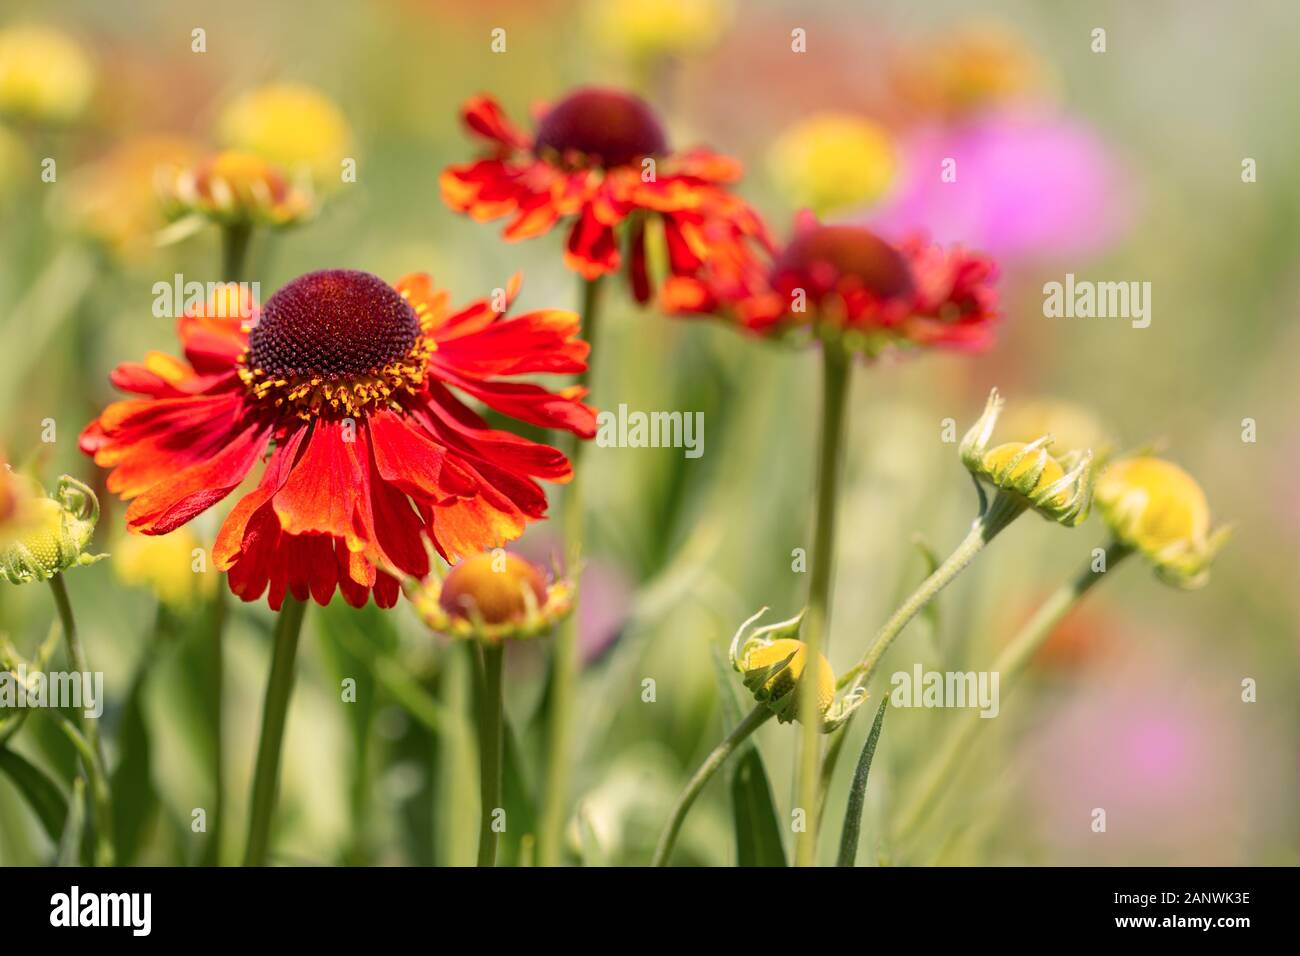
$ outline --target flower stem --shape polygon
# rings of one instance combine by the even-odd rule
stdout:
[[[268,854],[271,823],[277,796],[281,751],[289,701],[293,687],[296,654],[306,605],[287,594],[275,626],[273,654],[265,698],[261,733],[250,804],[250,824],[244,866],[265,866]]]
[[[84,716],[84,711],[97,709],[93,696],[93,683],[79,636],[63,576],[60,572],[49,579],[73,670],[82,676],[83,713],[82,724],[86,746],[81,752],[85,774],[95,802],[95,828],[97,841],[96,860],[99,866],[109,866],[113,864],[111,792],[107,780],[107,765],[96,719]]]
[[[999,675],[1002,701],[1006,699],[1029,662],[1062,620],[1107,573],[1093,570],[1091,560],[1076,576],[1055,591],[1002,650],[991,669]],[[917,798],[906,802],[908,810],[899,827],[899,841],[907,839],[928,814],[943,793],[943,786],[956,770],[965,754],[969,752],[975,732],[982,722],[977,712],[962,715],[960,724],[931,762],[919,787]],[[1122,544],[1112,543],[1105,552],[1105,570],[1110,571],[1132,551]]]
[[[228,612],[228,594],[224,579],[218,581],[211,609],[210,653],[209,668],[210,674],[209,703],[213,737],[212,768],[214,792],[212,813],[208,822],[209,827],[208,840],[201,861],[204,866],[219,866],[224,828],[225,794],[223,715],[224,673],[224,628]]]
[[[538,840],[538,866],[560,865],[562,832],[566,818],[574,699],[577,687],[579,666],[579,611],[576,598],[572,612],[559,626],[554,644],[549,714],[545,784],[540,814]],[[584,442],[575,436],[569,451],[573,474],[564,498],[563,521],[567,573],[576,584],[580,581],[584,534],[583,470],[580,466]],[[600,279],[582,281],[582,328],[587,342],[594,348],[598,330]],[[577,384],[585,388],[590,381],[592,360],[589,355],[587,370],[579,375]]]
[[[501,803],[502,781],[503,716],[502,675],[504,644],[498,643],[481,643],[483,681],[480,699],[479,730],[481,815],[480,838],[477,863],[478,867],[491,867],[495,865],[498,839],[498,834],[493,825],[495,813]]]
[[[242,223],[225,226],[222,230],[222,269],[221,274],[223,282],[238,282],[243,275],[252,233],[252,224]]]
[[[678,798],[658,842],[652,861],[652,866],[666,866],[687,813],[703,788],[720,767],[739,745],[775,713],[764,704],[759,703],[707,757]]]
[[[811,566],[809,603],[803,633],[813,674],[821,656],[827,654],[829,647],[829,628],[835,552],[835,529],[851,360],[844,351],[830,343],[823,345],[823,389],[816,514]],[[796,837],[795,861],[798,866],[814,866],[816,859],[820,742],[820,723],[816,695],[809,693],[800,696],[800,740],[797,793],[799,805],[805,812],[805,828]]]
[[[882,627],[858,664],[841,676],[838,683],[841,688],[852,681],[855,687],[865,684],[870,678],[881,657],[905,627],[935,596],[964,570],[992,539],[1016,519],[1028,506],[1023,499],[1011,493],[999,491],[993,500],[974,522],[967,536],[943,562],[900,606]]]

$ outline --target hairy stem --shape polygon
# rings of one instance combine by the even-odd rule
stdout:
[[[96,718],[85,716],[84,712],[99,710],[93,698],[94,684],[80,640],[73,612],[62,572],[51,577],[49,582],[52,590],[73,670],[81,676],[83,712],[81,723],[86,747],[80,751],[85,774],[95,805],[96,861],[99,866],[111,866],[113,862],[111,793],[108,783],[107,764]]]
[[[652,861],[652,866],[660,867],[667,865],[682,825],[693,803],[707,783],[738,746],[773,715],[773,711],[760,702],[708,756],[688,783],[675,804],[658,842]]]
[[[991,669],[998,674],[1001,698],[1004,703],[1029,662],[1064,618],[1100,580],[1132,551],[1126,546],[1113,542],[1105,552],[1105,571],[1093,571],[1091,560],[1074,578],[1057,589],[1038,609],[1000,653]],[[942,796],[944,784],[951,779],[971,745],[981,721],[977,713],[962,714],[958,728],[948,738],[925,772],[915,798],[907,801],[908,810],[899,825],[899,840],[908,839]]]

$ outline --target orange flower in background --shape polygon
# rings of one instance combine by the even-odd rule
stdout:
[[[635,299],[649,301],[653,285],[646,262],[646,220],[653,217],[663,224],[669,270],[675,275],[693,275],[705,261],[728,246],[754,239],[768,246],[766,229],[753,209],[727,189],[742,173],[737,161],[700,148],[678,153],[670,149],[664,130],[650,106],[635,95],[609,89],[579,88],[543,113],[532,136],[512,125],[494,98],[480,95],[468,101],[461,114],[468,129],[491,145],[488,158],[447,168],[441,176],[442,195],[450,207],[481,222],[511,216],[502,234],[510,242],[538,236],[563,223],[569,227],[565,263],[588,281],[626,266]],[[626,224],[626,246],[621,251],[618,228]]]
[[[326,605],[337,587],[353,606],[362,606],[372,591],[380,607],[395,604],[401,575],[423,576],[429,572],[426,538],[446,560],[504,544],[546,513],[547,497],[535,479],[566,482],[571,465],[560,451],[490,427],[456,395],[460,393],[519,421],[593,437],[596,417],[576,387],[557,393],[509,378],[532,373],[575,374],[585,369],[588,346],[578,338],[579,317],[569,311],[537,311],[509,319],[485,299],[454,311],[426,275],[409,275],[392,286],[371,274],[347,269],[301,275],[259,307],[249,302],[249,322],[222,309],[198,310],[178,322],[185,360],[152,352],[143,364],[122,364],[111,375],[115,386],[142,397],[112,403],[81,435],[81,447],[110,472],[108,489],[132,501],[125,516],[131,532],[165,535],[229,495],[264,458],[267,464],[257,487],[241,496],[219,531],[212,557],[236,594],[250,602],[269,590],[270,606],[279,609],[286,593]],[[506,289],[506,308],[519,290],[518,276]]]
[[[711,261],[699,275],[674,277],[664,285],[663,304],[668,311],[729,316],[754,333],[776,337],[801,334],[841,340],[847,349],[874,357],[890,347],[938,346],[973,351],[989,346],[998,315],[997,268],[988,258],[956,248],[946,250],[918,236],[894,245],[862,227],[847,225],[823,225],[808,215],[799,217],[792,240],[769,261],[750,247],[736,245]]]

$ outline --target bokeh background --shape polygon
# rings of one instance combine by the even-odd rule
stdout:
[[[524,272],[522,307],[576,306],[576,280],[562,268],[560,235],[510,245],[442,205],[438,172],[474,154],[456,113],[469,94],[492,91],[515,115],[580,83],[632,86],[658,106],[675,143],[705,143],[746,163],[742,191],[783,235],[800,205],[888,231],[918,223],[998,256],[1006,314],[996,347],[980,357],[921,354],[856,372],[833,618],[832,661],[842,671],[925,569],[913,536],[944,552],[962,536],[976,504],[943,420],[967,426],[994,384],[1015,403],[1055,399],[1077,404],[1124,448],[1160,438],[1236,531],[1204,591],[1175,592],[1133,560],[1071,617],[1041,655],[919,836],[899,841],[890,826],[958,711],[892,710],[869,785],[859,864],[1300,864],[1300,631],[1297,627],[1300,301],[1300,113],[1294,108],[1300,11],[1288,0],[1236,6],[1214,2],[697,2],[645,19],[631,2],[377,0],[302,4],[7,0],[0,30],[35,23],[66,33],[83,53],[86,105],[56,125],[10,116],[0,130],[0,446],[51,484],[63,471],[102,485],[75,436],[110,395],[108,370],[151,349],[174,350],[172,323],[151,316],[154,281],[217,278],[216,230],[155,248],[153,198],[104,157],[159,133],[211,149],[223,108],[245,91],[276,81],[308,84],[335,102],[346,120],[358,181],[333,189],[314,223],[255,240],[252,261],[264,295],[307,270],[347,266],[388,278],[425,270],[463,302]],[[590,448],[591,515],[570,858],[590,865],[646,863],[673,796],[718,738],[739,685],[718,666],[735,626],[762,605],[793,615],[807,592],[791,552],[809,547],[818,389],[817,356],[748,339],[717,324],[640,311],[610,293],[592,392],[597,407],[704,412],[705,450]],[[478,787],[466,649],[427,635],[408,608],[357,611],[310,608],[287,737],[275,858],[281,863],[470,864],[476,847]],[[97,543],[115,557],[67,576],[92,665],[107,675],[105,732],[133,862],[195,863],[203,854],[190,814],[211,801],[208,645],[215,574],[191,574],[190,546],[210,546],[220,516],[206,514],[170,552],[138,553],[122,539],[122,505],[106,495]],[[1073,531],[1025,517],[889,651],[873,700],[894,670],[985,668],[1019,622],[1104,539],[1097,520]],[[269,649],[270,612],[231,602],[225,684],[229,859],[240,846]],[[527,861],[546,682],[544,645],[510,648],[506,703],[513,736],[505,861]],[[1065,276],[1153,283],[1152,324],[1043,318],[1042,285]],[[712,784],[687,822],[676,860],[707,865],[736,862],[727,773]],[[46,863],[54,846],[9,781],[0,776],[0,864]],[[29,654],[54,618],[48,588],[0,584],[0,630]],[[75,766],[67,741],[38,716],[10,744],[66,784]],[[864,155],[846,153],[842,139],[804,156],[799,124],[828,111],[872,126]],[[780,815],[791,806],[793,731],[770,723],[757,736]],[[848,776],[870,722],[856,720],[829,800],[828,834],[839,831]],[[519,546],[544,560],[557,541],[543,522]],[[959,182],[943,193],[928,170],[958,155]],[[358,680],[358,703],[339,702],[345,677]],[[807,53],[791,53],[792,29],[807,30]],[[1107,809],[1107,833],[1091,831],[1094,807]],[[57,181],[41,181],[42,158],[57,159]],[[1242,679],[1258,681],[1258,701],[1241,701]],[[506,53],[490,50],[495,27],[506,29]],[[206,30],[206,53],[191,52],[193,29]],[[1257,182],[1242,182],[1244,158],[1256,160]]]

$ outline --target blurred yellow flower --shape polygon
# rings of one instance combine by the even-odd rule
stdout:
[[[311,87],[294,84],[271,84],[248,92],[227,106],[218,119],[218,137],[226,146],[254,153],[296,175],[305,170],[319,189],[329,189],[341,183],[341,164],[351,146],[352,134],[344,115],[335,103]]]
[[[874,201],[884,194],[895,176],[897,162],[892,141],[884,129],[865,118],[845,113],[820,113],[801,121],[783,131],[768,152],[768,169],[773,182],[793,207],[810,209],[820,217]]]
[[[993,105],[1049,90],[1053,84],[1050,71],[1041,59],[1018,35],[997,24],[967,25],[926,41],[919,49],[907,56],[896,68],[897,82],[904,97],[925,111],[947,116],[959,116]]]
[[[148,588],[164,605],[177,609],[191,608],[213,594],[219,574],[207,570],[206,557],[196,536],[183,527],[161,536],[126,534],[114,547],[112,564],[119,581],[128,586]]]
[[[117,259],[136,261],[147,257],[153,251],[156,234],[164,225],[161,191],[177,171],[197,161],[203,152],[198,144],[185,138],[168,135],[149,135],[128,140],[91,165],[73,171],[65,188],[56,193],[56,213],[76,230],[105,246]]]
[[[715,44],[732,17],[732,4],[726,0],[593,0],[586,5],[586,20],[588,31],[597,44],[614,53],[639,61],[685,54],[705,49]]]
[[[0,31],[0,114],[20,120],[44,124],[63,124],[77,119],[85,110],[93,93],[95,78],[92,64],[79,45],[70,36],[51,28],[31,25],[13,27]]]
[[[35,167],[29,164],[26,150],[21,140],[13,133],[0,125],[0,203],[4,202],[8,197],[17,191],[15,187],[22,181],[21,177],[26,173],[34,180],[37,174],[32,171]]]
[[[1185,588],[1200,587],[1208,578],[1209,565],[1229,536],[1230,529],[1224,527],[1211,531],[1210,509],[1205,494],[1193,477],[1173,463],[1153,457],[1135,457],[1117,462],[1105,471],[1097,483],[1096,497],[1103,519],[1117,540],[1139,551],[1154,565],[1159,576],[1168,583]]]

